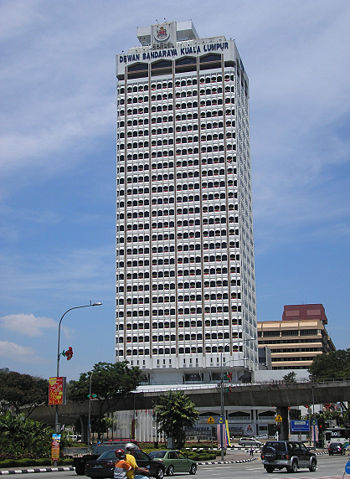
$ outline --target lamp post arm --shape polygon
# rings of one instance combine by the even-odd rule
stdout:
[[[64,312],[59,321],[58,327],[57,350],[57,362],[56,377],[59,377],[60,355],[60,345],[61,325],[62,321],[66,314],[71,311],[77,309],[103,305],[100,301],[92,303],[90,300],[90,304],[71,307]],[[58,411],[58,404],[56,404],[55,409],[55,431],[58,435],[60,432],[59,418]],[[55,460],[53,465],[57,466],[57,461]]]
[[[57,365],[56,376],[59,377],[59,373],[60,349],[60,344],[61,328],[61,324],[63,319],[67,313],[73,310],[82,308],[91,307],[95,305],[90,303],[89,305],[84,305],[72,307],[65,311],[61,317],[59,321],[58,330],[57,350]]]

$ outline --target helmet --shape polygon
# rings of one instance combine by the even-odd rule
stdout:
[[[125,457],[125,451],[121,449],[117,449],[115,452],[115,456],[120,459],[124,459]]]
[[[130,442],[125,445],[125,450],[127,451],[131,451],[131,452],[139,449],[136,444]]]

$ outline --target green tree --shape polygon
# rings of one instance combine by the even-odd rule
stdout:
[[[171,391],[166,395],[161,396],[158,400],[154,410],[156,416],[156,420],[160,431],[164,432],[168,438],[173,438],[175,448],[180,449],[184,446],[186,437],[185,428],[193,426],[198,417],[198,412],[195,408],[195,405],[190,398],[180,391],[178,392]]]
[[[285,383],[286,384],[295,384],[297,382],[296,379],[296,373],[293,371],[283,376],[283,380]]]
[[[339,350],[328,353],[324,353],[315,357],[309,369],[310,374],[313,381],[341,380],[350,378],[350,350],[349,348],[345,350]]]
[[[32,413],[34,409],[40,405],[47,403],[48,397],[48,380],[25,374],[21,374],[16,372],[12,372],[0,371],[0,401],[4,401],[18,413],[23,412],[23,406],[26,406],[24,416],[27,417]]]
[[[110,400],[118,399],[136,389],[140,382],[143,372],[137,367],[128,367],[128,361],[122,362],[112,363],[100,362],[94,365],[93,370],[86,373],[82,373],[78,381],[71,381],[68,386],[68,390],[67,395],[69,399],[77,401],[85,401],[88,399],[90,379],[91,378],[92,393],[96,395],[96,399],[98,402],[98,417],[95,422],[99,436],[105,429],[104,417],[106,403]]]

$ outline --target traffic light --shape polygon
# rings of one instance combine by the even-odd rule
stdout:
[[[325,422],[323,418],[318,418],[318,426],[319,432],[320,434],[324,432],[325,426]]]

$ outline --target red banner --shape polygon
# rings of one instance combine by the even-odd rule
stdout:
[[[49,380],[49,398],[48,405],[62,405],[66,404],[66,377],[50,377]]]

